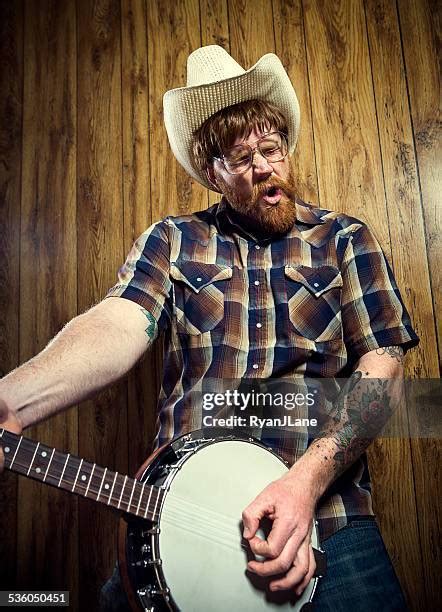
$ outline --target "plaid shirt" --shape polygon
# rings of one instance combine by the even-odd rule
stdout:
[[[119,282],[107,294],[133,300],[154,316],[156,335],[164,331],[165,341],[164,373],[159,398],[156,447],[186,432],[202,428],[203,414],[200,398],[206,382],[227,381],[281,379],[298,381],[336,377],[347,374],[363,354],[382,346],[402,345],[405,350],[418,342],[385,256],[370,230],[361,221],[342,214],[310,207],[301,202],[296,203],[296,220],[290,232],[281,238],[258,241],[237,225],[226,202],[222,201],[205,211],[179,217],[169,217],[151,226],[136,242],[119,274]],[[336,481],[318,506],[319,534],[324,539],[346,524],[349,518],[373,514],[365,455]],[[292,464],[308,446],[308,432],[292,437],[285,428],[276,436],[260,435],[284,458]]]

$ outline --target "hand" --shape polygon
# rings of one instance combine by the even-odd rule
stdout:
[[[22,425],[14,413],[10,411],[7,405],[4,400],[0,399],[0,427],[17,434],[21,434],[23,428]],[[0,445],[0,472],[3,471],[4,465],[4,455],[3,450]]]
[[[265,561],[249,561],[248,569],[260,576],[285,575],[270,582],[269,586],[271,591],[294,589],[299,596],[312,578],[316,567],[310,539],[312,529],[316,499],[303,482],[302,483],[288,474],[267,486],[243,512],[244,537],[248,540],[252,553],[265,557]],[[266,540],[262,540],[256,534],[260,522],[265,516],[272,521],[272,528]]]

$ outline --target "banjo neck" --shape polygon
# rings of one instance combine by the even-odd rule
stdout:
[[[107,469],[68,453],[64,453],[23,436],[15,434],[4,429],[0,429],[0,442],[4,452],[6,468],[33,479],[96,501],[133,515],[150,520],[154,522],[158,520],[159,511],[164,493],[163,489],[143,483],[137,480]]]

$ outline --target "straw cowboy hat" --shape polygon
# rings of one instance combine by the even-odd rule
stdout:
[[[300,125],[300,113],[298,100],[295,91],[281,62],[277,56],[270,53],[263,56],[248,70],[243,69],[223,48],[217,45],[211,45],[197,49],[187,58],[187,86],[173,89],[166,92],[163,98],[164,116],[165,125],[171,148],[177,160],[192,177],[204,186],[213,189],[204,173],[200,172],[193,162],[192,145],[192,133],[203,124],[206,119],[223,108],[252,99],[264,100],[274,105],[282,112],[287,122],[289,151],[294,152]]]

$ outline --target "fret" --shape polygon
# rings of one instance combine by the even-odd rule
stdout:
[[[130,507],[134,493],[137,482],[134,478],[134,481],[131,494],[128,505],[127,510],[129,513],[130,511]]]
[[[118,474],[118,472],[115,472],[115,474],[111,490],[107,504],[110,505],[113,491],[114,489]]]
[[[81,459],[77,472],[74,483],[72,489],[73,493],[74,492],[76,484],[77,484],[78,477],[80,473],[82,465],[84,460],[82,459]]]
[[[145,510],[144,514],[144,518],[147,518],[147,513],[149,508],[150,500],[152,495],[153,489],[152,487],[149,487],[149,494]]]
[[[152,514],[152,520],[155,520],[157,506],[160,496],[160,489],[157,489],[156,492],[157,493],[156,498],[155,505]]]
[[[103,486],[107,471],[107,468],[105,468],[103,477],[101,481],[101,484],[98,492],[97,499],[98,500],[100,496],[101,492]]]
[[[90,475],[87,487],[84,495],[87,497],[90,486],[92,479],[93,475],[96,465],[94,462],[92,469],[91,475]]]
[[[142,485],[141,492],[140,494],[138,503],[137,508],[135,514],[138,515],[141,502],[145,487],[145,482],[143,482]]]
[[[125,475],[123,485],[122,487],[120,496],[119,500],[118,505],[117,507],[120,508],[120,506],[123,494],[124,489],[126,484],[127,479],[127,475],[126,477]]]
[[[31,471],[34,460],[37,452],[40,445],[40,443],[38,443],[35,448],[33,456],[28,469],[27,473],[28,477],[30,472]]]
[[[68,462],[70,456],[69,452],[66,457],[66,460],[64,464],[62,472],[60,477],[59,482],[57,486],[60,487],[62,481],[66,468],[66,466]]]
[[[48,464],[46,470],[45,475],[43,479],[44,483],[45,482],[47,477],[50,466],[52,462],[55,451],[55,447],[52,451],[52,453]]]
[[[13,458],[9,467],[12,468],[12,466],[14,462],[18,451],[23,439],[23,436],[21,436],[18,444],[15,451]]]

